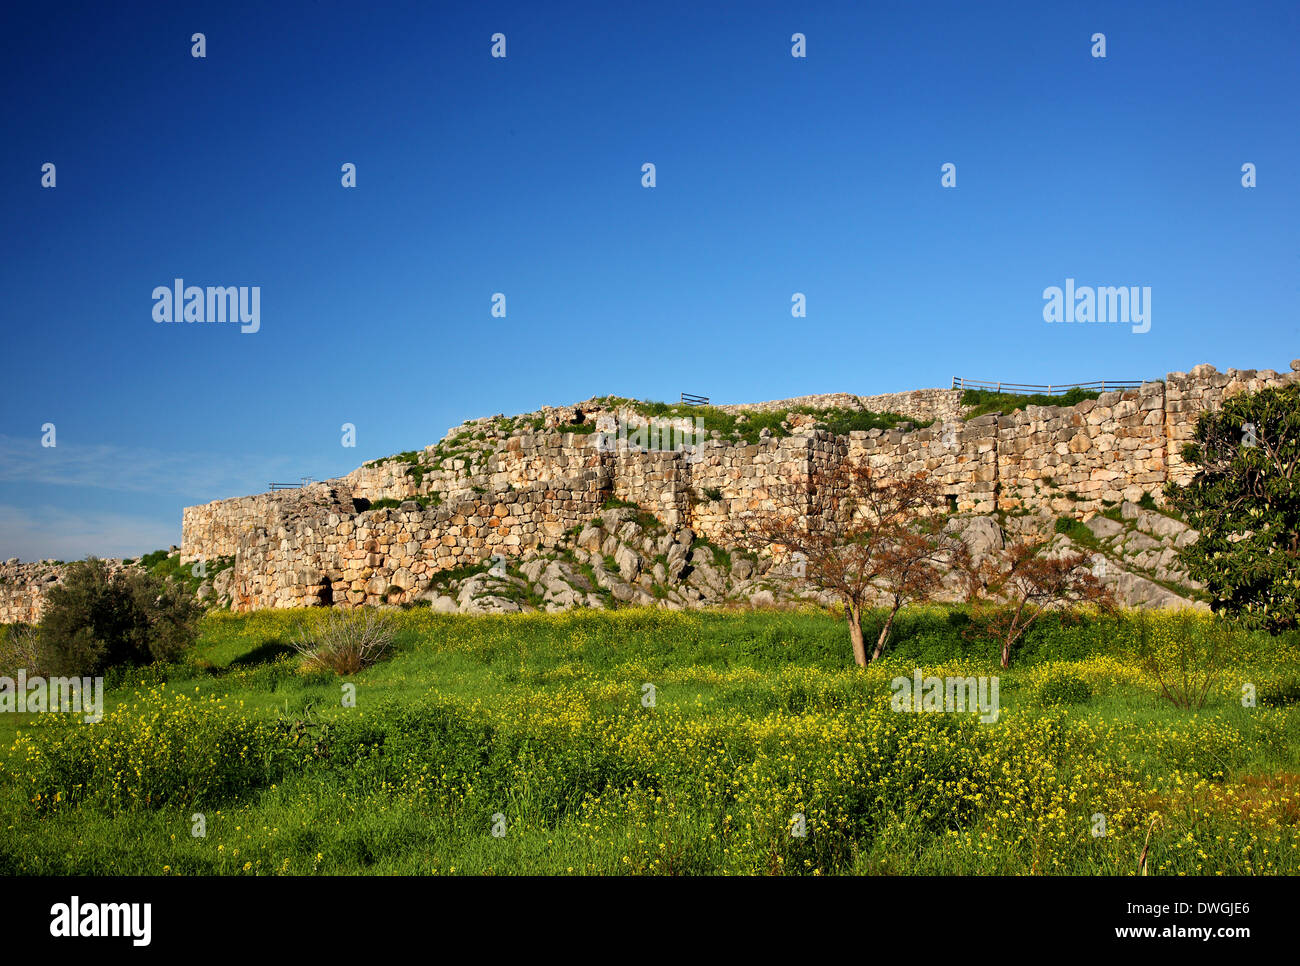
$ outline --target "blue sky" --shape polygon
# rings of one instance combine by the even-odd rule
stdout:
[[[1197,364],[1282,369],[1299,353],[1300,191],[1292,166],[1300,153],[1296,3],[873,3],[439,4],[9,4],[0,23],[3,352],[0,412],[0,559],[136,554],[179,541],[182,506],[263,490],[270,481],[341,475],[365,460],[431,443],[460,420],[613,393],[662,400],[693,391],[730,403],[840,390],[864,394],[947,385],[953,375],[1033,383],[1156,377]],[[261,286],[261,328],[153,322],[152,291],[180,276],[188,284]],[[1152,327],[1045,324],[1042,291],[1069,278],[1081,285],[1150,286]],[[807,295],[807,318],[791,318],[792,293]],[[357,188],[340,186],[342,163],[357,165]],[[957,187],[940,187],[940,166],[957,165]],[[807,58],[791,57],[792,33],[807,35]],[[507,318],[491,317],[492,293],[507,295]],[[506,59],[489,56],[494,32],[506,34]],[[657,165],[657,187],[641,187],[642,163]],[[192,33],[206,34],[206,58],[191,57]],[[1093,33],[1106,34],[1106,59],[1091,57]],[[342,423],[356,424],[356,448],[341,446]],[[56,164],[57,187],[41,187],[43,163]],[[1241,186],[1245,162],[1257,165],[1258,187]],[[56,425],[56,447],[40,446],[44,423]]]

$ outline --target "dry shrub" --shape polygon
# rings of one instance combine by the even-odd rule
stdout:
[[[16,676],[17,670],[24,669],[28,678],[43,674],[43,663],[41,659],[41,646],[39,628],[18,622],[5,630],[0,628],[0,674]]]
[[[389,647],[396,630],[391,613],[370,607],[351,610],[332,610],[322,626],[313,631],[303,626],[289,643],[305,658],[305,667],[312,670],[326,669],[340,675],[354,674],[375,664]]]

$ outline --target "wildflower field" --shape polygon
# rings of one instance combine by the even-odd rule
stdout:
[[[388,658],[353,676],[308,669],[287,642],[318,610],[206,616],[199,644],[183,661],[110,676],[103,721],[58,714],[4,715],[0,727],[0,870],[3,874],[1137,874],[1145,852],[1145,875],[1292,874],[1300,870],[1300,637],[1234,631],[1224,637],[1232,650],[1199,709],[1175,707],[1137,656],[1134,614],[1039,623],[1003,670],[996,643],[972,635],[961,607],[905,611],[886,657],[864,671],[852,666],[843,621],[821,611],[683,612],[640,610],[478,617],[396,611],[399,630]],[[898,711],[891,704],[891,680],[923,675],[998,676],[1001,706],[995,722],[972,713]],[[1159,614],[1150,626],[1171,645],[1215,629],[1206,615]]]

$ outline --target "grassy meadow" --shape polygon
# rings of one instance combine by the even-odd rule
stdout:
[[[649,610],[469,617],[400,610],[394,647],[380,664],[349,678],[305,669],[287,642],[298,626],[322,619],[320,611],[273,611],[204,617],[199,643],[183,662],[110,674],[103,721],[88,725],[72,714],[0,715],[0,874],[1136,874],[1145,847],[1147,875],[1292,874],[1300,870],[1300,637],[1232,632],[1230,657],[1199,711],[1175,708],[1137,658],[1133,614],[1063,623],[1045,617],[1002,671],[995,643],[971,634],[965,610],[936,607],[906,611],[886,658],[864,671],[852,666],[843,622],[821,611],[676,612]],[[999,676],[1000,714],[987,724],[975,713],[898,711],[891,708],[891,678],[923,674]],[[1151,625],[1171,641],[1209,631],[1207,616],[1162,614]],[[1256,707],[1242,706],[1246,683],[1257,695]]]

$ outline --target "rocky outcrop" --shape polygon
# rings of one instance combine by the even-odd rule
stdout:
[[[444,613],[489,614],[566,610],[573,607],[609,608],[624,604],[672,609],[726,606],[770,607],[836,603],[836,599],[795,575],[789,563],[741,551],[727,551],[696,538],[690,528],[670,528],[633,508],[601,510],[566,546],[550,549],[529,549],[517,558],[499,557],[471,573],[455,571],[434,577],[429,586],[415,596],[395,595],[392,602],[403,600]],[[1074,542],[1064,535],[1053,535],[1055,519],[1046,517],[1009,518],[1004,529],[994,517],[953,518],[948,527],[977,556],[996,555],[1010,538],[1025,537],[1054,539],[1053,550],[1092,553],[1094,570],[1120,603],[1133,607],[1206,608],[1195,596],[1197,588],[1164,552],[1195,539],[1195,533],[1173,518],[1124,504],[1125,523],[1116,523],[1103,547]],[[951,573],[937,598],[950,601],[960,600],[961,584]],[[874,605],[887,602],[882,591],[871,598]],[[1160,547],[1147,546],[1148,538]]]

